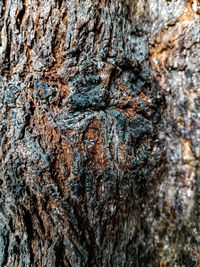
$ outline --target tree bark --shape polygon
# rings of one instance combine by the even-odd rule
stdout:
[[[117,0],[59,0],[2,0],[0,4],[0,148],[0,267],[42,266],[78,266],[200,266],[199,214],[200,210],[200,170],[199,166],[200,144],[199,118],[200,114],[199,90],[200,76],[199,54],[200,50],[200,4],[198,0],[191,1],[181,0]]]

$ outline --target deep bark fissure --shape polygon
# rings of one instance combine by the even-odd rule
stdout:
[[[5,235],[7,236],[4,236],[5,247],[4,248],[3,259],[2,266],[6,266],[6,263],[7,265],[9,254],[8,256],[9,241],[9,235]]]

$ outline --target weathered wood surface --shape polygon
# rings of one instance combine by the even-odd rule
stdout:
[[[143,0],[139,1],[123,0],[59,0],[1,0],[0,5],[0,179],[0,267],[43,266],[137,266],[200,266],[199,213],[200,209],[199,188],[199,173],[200,135],[199,131],[200,101],[199,97],[200,71],[200,5],[199,1],[173,0]]]

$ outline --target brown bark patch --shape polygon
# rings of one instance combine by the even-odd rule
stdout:
[[[118,149],[118,158],[119,166],[119,170],[124,171],[125,171],[133,167],[133,163],[131,161],[130,155],[128,153],[127,149],[127,145],[121,142],[120,144],[119,142]]]
[[[118,105],[120,110],[123,114],[129,118],[134,117],[136,115],[136,111],[138,110],[137,102],[136,101],[129,91],[126,85],[121,81],[120,82],[118,85],[118,90],[120,91],[121,95],[120,100]]]
[[[186,28],[194,21],[196,14],[193,8],[194,0],[189,0],[191,1],[188,1],[183,12],[176,22],[172,23],[170,22],[157,34],[153,37],[153,41],[150,46],[150,53],[149,60],[154,70],[158,72],[157,75],[158,81],[161,82],[161,76],[162,74],[168,66],[168,61],[171,55],[172,49],[175,47],[180,49],[182,45],[182,41],[181,37],[183,34]]]
[[[195,159],[194,155],[192,151],[192,146],[191,141],[184,138],[181,139],[182,147],[182,154],[183,162],[186,163],[190,163],[194,161]]]
[[[34,115],[31,119],[30,121],[30,125],[35,126],[35,127],[40,134],[41,137],[46,141],[49,146],[53,147],[58,140],[59,140],[60,136],[56,131],[55,129],[51,127],[49,123],[45,113],[43,110],[39,110],[39,109],[37,106]]]
[[[85,148],[87,152],[88,162],[88,167],[92,170],[105,170],[108,164],[108,161],[106,155],[106,148],[104,147],[102,134],[100,121],[98,119],[94,119],[92,123],[89,126],[84,136]]]

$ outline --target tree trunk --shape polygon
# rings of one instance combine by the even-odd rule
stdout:
[[[42,266],[52,267],[67,266],[77,267],[88,266],[134,266],[200,266],[200,222],[199,218],[200,206],[199,172],[200,138],[199,124],[200,106],[199,98],[200,68],[199,60],[200,48],[200,4],[198,0],[191,1],[181,0],[84,0],[1,0],[0,5],[0,91],[0,185],[0,267]]]

